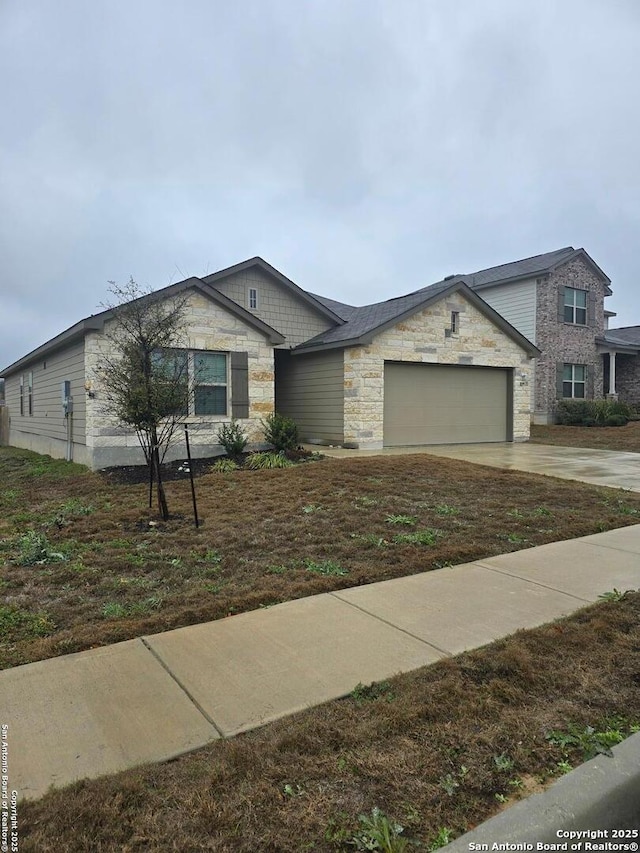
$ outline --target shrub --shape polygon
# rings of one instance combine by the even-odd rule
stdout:
[[[237,422],[233,418],[230,423],[223,424],[217,431],[217,439],[219,444],[223,446],[228,456],[233,458],[241,455],[246,447],[248,439]]]
[[[236,470],[239,468],[238,464],[233,459],[229,458],[222,458],[213,463],[211,470],[216,472],[225,473]]]
[[[266,418],[261,421],[264,433],[265,439],[278,452],[293,450],[297,447],[299,439],[298,436],[298,427],[295,421],[288,417],[275,413],[271,413]]]
[[[561,425],[587,426],[624,425],[633,414],[631,407],[621,402],[600,399],[598,400],[558,400],[556,406],[556,420]],[[613,417],[623,419],[625,423],[608,424],[608,420]]]
[[[267,452],[254,453],[247,457],[245,467],[253,470],[260,469],[270,469],[291,467],[295,464],[288,459],[283,453]]]
[[[627,418],[620,414],[613,414],[606,418],[605,425],[610,427],[614,427],[625,426],[628,422]]]
[[[581,400],[558,400],[556,407],[556,419],[559,424],[566,425],[583,425],[585,419],[589,418],[594,419],[594,415],[593,410],[590,404],[593,401]]]

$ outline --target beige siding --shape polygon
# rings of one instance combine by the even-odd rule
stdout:
[[[477,291],[478,295],[520,332],[532,342],[536,344],[536,280],[530,280],[521,282],[494,286]]]
[[[343,442],[344,383],[343,350],[330,350],[312,355],[291,355],[285,351],[277,353],[276,370],[276,405],[278,412],[292,418],[299,424],[301,441],[338,444]]]
[[[293,294],[273,278],[261,270],[255,268],[231,275],[213,285],[218,290],[285,336],[285,347],[297,345],[334,326],[304,301]],[[258,305],[256,309],[249,308],[249,288],[255,288],[258,293]]]
[[[67,427],[61,400],[61,386],[63,381],[69,380],[74,403],[73,422],[73,445],[85,446],[86,440],[86,401],[84,361],[84,341],[79,341],[28,365],[21,371],[8,377],[6,381],[6,395],[11,421],[11,445],[25,447],[56,456],[64,456],[67,437]],[[28,374],[33,371],[33,413],[29,416],[28,401]],[[24,376],[24,415],[20,415],[20,375]]]

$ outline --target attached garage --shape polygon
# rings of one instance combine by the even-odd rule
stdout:
[[[384,361],[384,395],[383,444],[387,446],[512,441],[513,437],[513,369],[501,368]]]

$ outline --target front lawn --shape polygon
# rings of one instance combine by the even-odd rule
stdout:
[[[295,598],[410,574],[639,522],[640,495],[424,455],[321,460],[287,469],[204,474],[196,482],[202,527],[196,531],[191,520],[191,496],[188,478],[166,483],[172,519],[164,525],[147,508],[146,485],[122,484],[77,466],[11,448],[0,448],[0,538],[2,602],[0,606],[0,666],[7,667],[232,614]]]
[[[596,449],[626,451],[640,453],[640,421],[632,421],[621,427],[594,427],[551,425],[531,425],[531,442],[552,445],[583,447]]]
[[[488,817],[503,806],[540,788],[599,751],[605,751],[638,728],[640,717],[640,673],[637,650],[640,644],[640,592],[595,605],[565,619],[509,638],[370,687],[357,687],[349,698],[320,706],[165,764],[139,768],[99,780],[81,782],[32,802],[19,803],[20,850],[24,853],[141,851],[155,853],[173,850],[224,853],[330,853],[378,849],[400,851],[403,847],[374,847],[367,821],[372,822],[377,807],[392,825],[401,824],[408,851],[429,851]]]

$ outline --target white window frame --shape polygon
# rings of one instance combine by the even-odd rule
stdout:
[[[586,399],[588,370],[588,366],[583,364],[568,363],[564,363],[563,368],[563,399]],[[582,370],[582,379],[576,378],[577,368]],[[576,395],[576,388],[581,385],[582,394]],[[568,389],[571,393],[566,393]]]
[[[570,324],[575,325],[586,326],[588,321],[588,291],[565,286],[564,291],[564,322]],[[583,294],[584,301],[584,305],[578,305],[578,294]],[[578,318],[584,315],[584,322]],[[569,309],[570,316],[569,318],[567,309]],[[578,314],[578,312],[584,312],[584,314]]]
[[[258,289],[253,287],[249,287],[248,292],[247,303],[250,310],[258,310]]]
[[[451,334],[456,336],[459,332],[460,318],[460,313],[457,311],[451,311]]]

